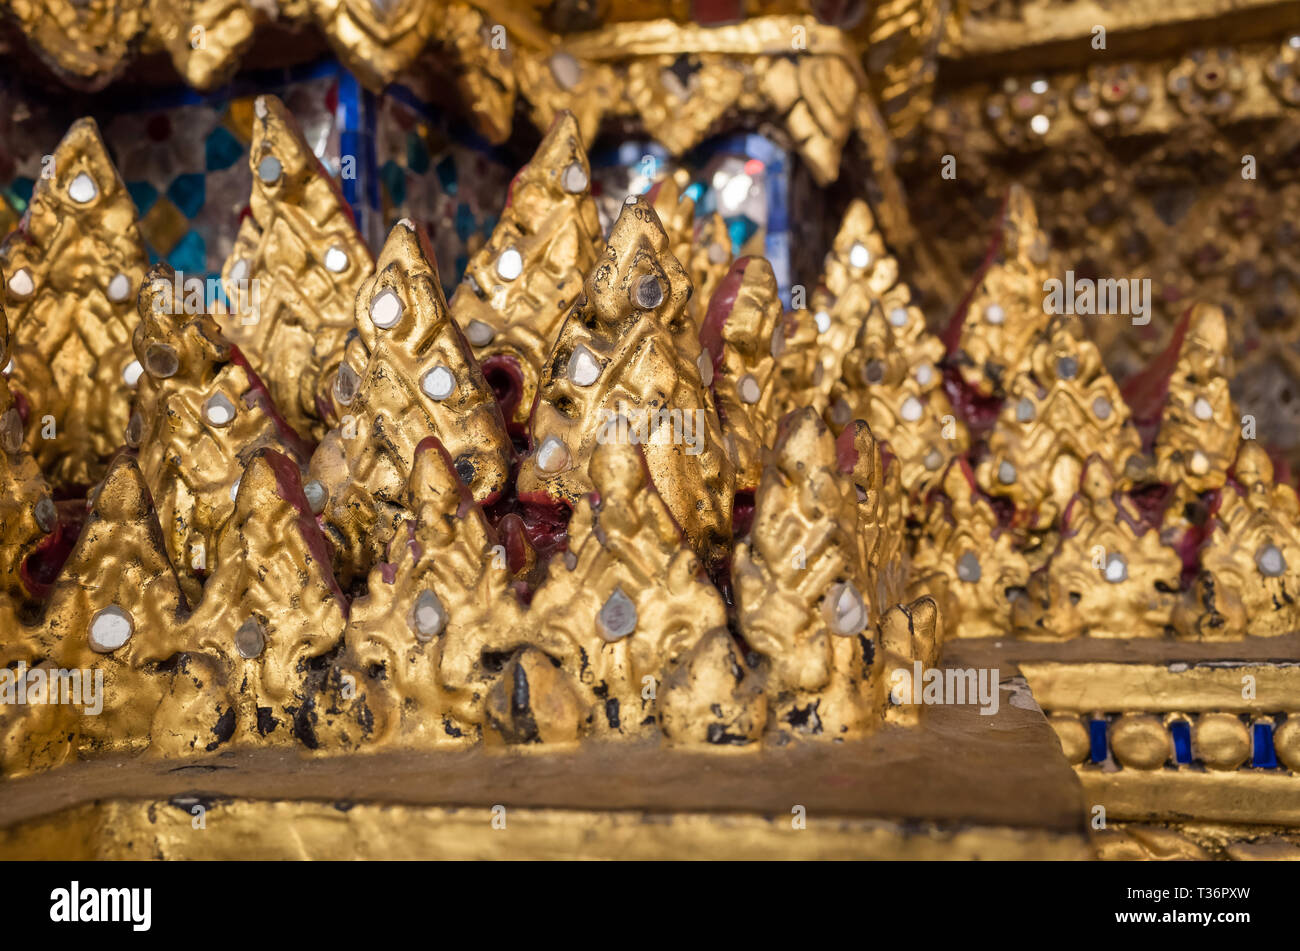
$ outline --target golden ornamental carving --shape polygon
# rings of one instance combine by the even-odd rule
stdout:
[[[478,502],[493,502],[506,488],[513,452],[502,414],[465,336],[451,316],[425,235],[405,220],[390,232],[373,275],[362,284],[356,300],[356,330],[368,353],[364,374],[357,378],[351,363],[341,365],[332,387],[347,411],[337,427],[328,433],[310,462],[311,481],[319,483],[324,519],[340,552],[340,575],[349,580],[354,572],[365,572],[383,552],[404,499],[417,447],[426,436],[436,435],[452,457],[458,473]]]
[[[290,425],[304,436],[319,439],[334,420],[331,392],[352,323],[352,313],[357,290],[374,269],[372,258],[335,183],[309,148],[294,118],[277,97],[266,95],[256,98],[249,161],[253,176],[250,217],[245,219],[221,274],[230,305],[221,322],[222,330],[259,371]]]
[[[490,373],[502,374],[508,382],[509,397],[498,394],[513,429],[525,426],[537,392],[537,383],[559,326],[581,291],[583,279],[593,266],[604,240],[590,189],[592,172],[573,116],[561,112],[534,156],[512,182],[503,214],[487,243],[474,254],[450,303],[452,314],[474,349],[475,358]]]
[[[1166,400],[1154,449],[1157,479],[1162,482],[1183,486],[1196,494],[1224,486],[1240,440],[1241,422],[1229,390],[1230,372],[1227,326],[1222,309],[1207,303],[1193,304],[1185,320],[1177,361],[1169,380]]]
[[[694,290],[691,302],[697,327],[703,326],[706,315],[718,285],[729,272],[733,263],[731,240],[726,223],[720,214],[715,212],[708,216],[692,222],[692,242],[687,256],[681,259],[689,272]]]
[[[867,420],[900,466],[900,478],[908,500],[908,509],[918,508],[927,491],[938,484],[951,461],[969,450],[970,440],[966,424],[958,418],[944,388],[942,366],[945,355],[942,343],[925,329],[924,317],[912,303],[906,286],[899,284],[874,301],[859,330],[853,349],[844,358],[841,376],[832,388],[827,416],[837,430],[856,418]]]
[[[717,418],[701,379],[700,344],[687,310],[691,287],[688,274],[669,249],[669,240],[651,206],[639,197],[626,203],[579,300],[562,325],[541,381],[530,434],[533,451],[522,462],[518,478],[519,498],[572,504],[593,488],[586,468],[597,445],[607,439],[641,442],[653,482],[691,544],[707,564],[720,563],[729,549],[734,472],[724,447]]]
[[[672,763],[680,746],[713,769],[737,751],[742,779],[785,762],[877,769],[853,758],[940,750],[963,770],[1014,735],[1034,769],[1057,769],[1061,789],[1128,796],[1138,810],[1167,793],[1178,770],[1208,781],[1190,801],[1246,823],[1263,780],[1281,789],[1300,760],[1285,652],[1295,632],[1300,503],[1232,406],[1227,323],[1217,306],[1194,305],[1153,381],[1122,397],[1082,322],[1025,309],[1002,337],[962,323],[957,364],[931,333],[865,203],[852,205],[810,307],[784,313],[771,264],[757,257],[732,261],[720,219],[697,220],[680,175],[626,205],[606,245],[594,220],[582,118],[562,114],[512,188],[503,222],[448,305],[424,236],[406,220],[389,234],[376,270],[307,152],[297,173],[287,157],[301,145],[282,106],[262,100],[253,210],[224,276],[229,285],[263,267],[282,327],[310,328],[302,335],[233,345],[217,324],[257,337],[231,314],[203,314],[167,266],[127,272],[133,217],[51,216],[37,201],[97,199],[115,173],[81,126],[81,166],[37,186],[32,215],[52,225],[37,257],[30,229],[4,249],[0,315],[0,393],[0,772],[8,777],[71,766],[95,787],[110,773],[174,784],[173,772],[227,762],[324,757],[323,777],[355,760],[507,763],[527,781],[529,762]],[[664,62],[691,102],[735,49],[672,50],[682,28],[638,32],[640,45],[603,52],[575,37],[586,63],[642,78],[648,115],[680,92],[655,66]],[[971,710],[927,711],[893,689],[923,671],[1015,656],[1024,674],[990,682],[1007,707],[967,752],[934,741],[980,724]],[[52,450],[39,435],[41,406],[74,406],[59,377],[67,351],[78,373],[113,362],[125,417],[90,441]],[[986,318],[994,285],[1028,297],[1028,279],[1052,272],[1023,197],[1014,195],[998,260],[971,297]],[[104,677],[103,707],[7,700],[15,682],[35,690],[74,670]],[[753,62],[829,85],[838,67],[764,48]],[[0,835],[0,846],[122,813],[94,806]],[[566,41],[530,37],[529,45],[463,74],[469,82],[498,82],[492,70]],[[233,803],[231,817],[304,815],[303,802]],[[479,121],[507,129],[512,86],[501,79]],[[1002,653],[1009,639],[1146,639],[1148,643],[1044,645]],[[833,125],[839,111],[803,98],[782,108]],[[271,181],[300,174],[301,195],[276,197],[260,170],[268,157]],[[513,404],[498,358],[510,357],[525,379]],[[1095,721],[1105,718],[1108,760],[1094,765]],[[341,241],[363,273],[335,278]],[[1180,720],[1190,729],[1194,762],[1174,750]],[[279,347],[293,349],[297,375],[277,375]],[[756,77],[739,71],[745,107],[759,99]],[[1241,670],[1260,676],[1259,697],[1239,694]],[[53,333],[75,349],[36,358]],[[313,452],[284,419],[292,415],[320,444]],[[479,9],[460,39],[494,24]],[[107,310],[126,286],[134,312]],[[62,469],[80,451],[85,481]],[[724,46],[744,31],[705,32]]]
[[[1036,337],[1022,367],[1005,383],[1006,397],[988,440],[988,453],[975,470],[981,490],[1014,503],[1021,525],[1045,530],[1057,525],[1067,504],[1078,488],[1085,461],[1096,453],[1116,472],[1117,485],[1124,489],[1145,472],[1139,437],[1118,387],[1106,371],[1096,346],[1087,340],[1078,318],[1058,317]]]
[[[747,19],[742,23],[710,27],[662,20],[614,23],[593,32],[569,35],[554,44],[520,43],[520,55],[515,58],[519,89],[529,102],[535,122],[545,128],[559,109],[573,109],[589,144],[604,118],[632,118],[654,133],[673,154],[682,154],[703,141],[732,110],[771,113],[779,119],[818,183],[825,185],[836,178],[844,145],[858,124],[858,97],[868,91],[852,42],[839,30],[802,16],[767,16]]]
[[[964,459],[957,459],[945,471],[940,495],[931,496],[925,526],[916,547],[911,570],[912,584],[932,593],[942,608],[945,624],[952,637],[1000,637],[1011,629],[1013,598],[1022,596],[1031,570],[1016,533],[1000,524],[996,514],[975,483],[974,475]]]
[[[716,287],[699,335],[705,353],[705,376],[712,388],[725,443],[735,471],[737,492],[755,490],[760,482],[765,452],[774,444],[780,412],[777,402],[776,360],[774,354],[778,334],[783,333],[784,316],[774,273],[766,259],[747,257],[739,259]]]
[[[471,499],[456,475],[453,461],[434,436],[418,446],[405,505],[411,517],[402,523],[388,550],[386,560],[371,570],[367,594],[353,602],[346,637],[348,652],[342,665],[360,685],[355,704],[339,704],[345,712],[329,729],[356,742],[361,740],[398,745],[465,745],[482,737],[486,696],[492,684],[485,678],[479,681],[483,632],[499,637],[520,628],[520,607],[509,588],[510,576],[504,548],[498,553],[495,538],[480,507]]]
[[[1233,470],[1234,481],[1223,488],[1207,540],[1199,556],[1200,572],[1180,613],[1180,630],[1189,636],[1210,640],[1258,636],[1277,636],[1294,631],[1300,624],[1296,593],[1300,584],[1300,506],[1292,486],[1275,483],[1273,463],[1256,441],[1242,441]]]
[[[302,487],[297,463],[272,449],[261,449],[252,456],[237,487],[234,510],[219,534],[215,570],[205,584],[202,597],[185,627],[184,650],[152,728],[155,748],[165,754],[196,752],[223,744],[318,746],[315,725],[319,712],[312,700],[318,687],[311,662],[333,651],[341,642],[349,607],[331,571],[328,548]]]
[[[96,692],[102,707],[96,715],[82,715],[91,698],[83,697],[84,704],[31,702],[0,707],[0,729],[6,734],[2,764],[7,775],[52,767],[68,759],[111,752],[140,753],[149,747],[153,714],[168,684],[156,666],[183,648],[182,618],[187,603],[167,555],[164,540],[142,475],[128,452],[117,455],[91,502],[87,521],[51,592],[40,619],[34,626],[6,632],[4,661],[25,663],[31,668],[102,671],[102,688]]]
[[[74,3],[69,0],[8,0],[7,6],[37,53],[58,73],[77,85],[90,90],[102,89],[122,71],[136,51],[149,19],[149,0],[91,0],[85,3]]]
[[[1055,275],[1048,240],[1039,227],[1036,210],[1026,190],[1013,185],[1009,192],[993,256],[971,292],[960,317],[960,328],[954,358],[964,384],[981,396],[1001,396],[1033,346],[1034,338],[1050,320],[1045,311],[1045,283]]]
[[[885,500],[880,454],[866,426],[847,429],[837,442],[817,413],[808,408],[788,417],[758,489],[750,538],[738,543],[731,565],[739,625],[748,645],[765,658],[775,729],[835,739],[870,731],[878,723],[876,690],[880,672],[872,631],[893,604],[888,579],[889,525],[882,516]]]
[[[447,11],[447,4],[430,0],[390,0],[378,4],[368,0],[306,0],[311,15],[349,68],[369,87],[380,89],[412,65],[437,31]]]
[[[1140,513],[1122,491],[1106,460],[1095,455],[1083,466],[1081,489],[1065,510],[1059,544],[1045,565],[1029,579],[1027,595],[1014,600],[1013,619],[1021,635],[1035,638],[1108,637],[1162,637],[1171,624],[1183,565],[1176,552],[1164,544],[1157,529],[1144,523]]]
[[[710,631],[726,628],[723,600],[703,574],[702,565],[682,535],[647,466],[648,448],[613,439],[596,444],[588,469],[595,493],[578,500],[569,524],[569,551],[551,561],[548,572],[529,609],[530,642],[559,660],[595,712],[589,729],[598,733],[638,734],[651,726],[645,721],[655,715],[656,681],[680,663],[700,663],[690,655]],[[678,696],[676,719],[667,724],[669,738],[706,743],[711,729],[738,730],[735,722],[716,722],[709,703],[690,704],[688,696]],[[745,742],[759,738],[766,718],[751,708],[743,714]],[[684,687],[689,694],[721,685],[703,676],[690,679]],[[747,706],[762,705],[762,693],[754,691]]]
[[[27,559],[58,529],[58,512],[42,473],[23,443],[23,423],[21,410],[9,390],[4,377],[0,375],[0,622],[16,626],[17,618],[4,613],[6,600],[10,609],[36,593],[26,566]],[[0,304],[0,367],[8,363],[8,327],[4,309]],[[4,296],[4,279],[0,274],[0,299]]]
[[[697,146],[737,111],[769,114],[779,121],[820,185],[837,178],[842,152],[854,129],[872,138],[889,135],[882,121],[862,129],[861,100],[874,95],[861,65],[861,52],[852,35],[805,15],[777,14],[714,27],[659,19],[616,22],[589,32],[555,36],[538,25],[534,12],[506,5],[434,0],[296,0],[278,7],[280,21],[313,20],[349,69],[374,91],[418,73],[421,55],[445,55],[451,62],[450,77],[476,130],[496,144],[508,139],[517,99],[522,96],[538,129],[547,129],[561,110],[575,112],[584,142],[590,146],[605,119],[633,119],[655,133],[676,156]],[[165,49],[183,80],[201,89],[211,88],[233,71],[267,12],[246,0],[186,0],[179,6],[165,6],[156,0],[95,0],[82,8],[59,0],[15,0],[11,5],[35,49],[69,82],[97,90],[116,78],[139,49]],[[912,62],[890,61],[882,94],[895,108],[890,117],[898,129],[909,127],[929,99],[928,68]],[[909,37],[906,48],[916,48],[918,36],[931,34],[939,21],[932,10],[918,22],[908,4],[879,35],[881,43]]]
[[[164,533],[168,555],[178,569],[188,595],[196,602],[203,582],[218,565],[218,534],[236,508],[236,496],[246,467],[257,451],[271,447],[290,456],[298,467],[306,465],[311,451],[282,420],[264,384],[223,338],[212,316],[186,314],[184,302],[175,297],[176,275],[167,264],[157,264],[147,273],[139,298],[140,321],[134,334],[134,351],[142,369],[136,403],[125,433],[126,443],[134,448]]]
[[[518,85],[514,67],[514,48],[507,27],[497,22],[488,14],[472,5],[452,2],[438,16],[440,39],[454,54],[457,62],[456,83],[477,129],[491,142],[502,143],[508,138],[512,129]]]
[[[149,0],[150,40],[166,50],[177,72],[187,83],[199,89],[211,89],[234,72],[244,52],[251,44],[256,26],[265,19],[265,14],[250,0]]]
[[[135,298],[148,259],[137,227],[136,208],[111,161],[93,119],[76,121],[53,153],[48,176],[38,179],[22,228],[10,235],[0,249],[0,268],[7,277],[6,304],[10,329],[10,389],[27,404],[27,444],[52,485],[86,488],[102,476],[106,461],[122,443],[138,371],[130,354],[131,332],[136,323]]]
[[[828,408],[831,392],[841,377],[846,356],[854,349],[863,322],[881,296],[898,284],[898,262],[888,254],[866,201],[857,199],[850,204],[825,259],[821,282],[810,298],[811,326],[802,316],[795,321],[796,338],[787,337],[788,356],[783,358],[794,392],[790,395],[799,404],[812,406],[821,413]],[[807,339],[815,332],[811,345]]]

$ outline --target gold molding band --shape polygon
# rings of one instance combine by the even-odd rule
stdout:
[[[0,831],[0,860],[20,860],[55,856],[77,860],[132,858],[236,860],[337,859],[454,860],[509,859],[745,860],[782,859],[1004,860],[1019,859],[1076,860],[1094,857],[1085,835],[974,826],[947,829],[886,821],[810,815],[804,829],[793,828],[791,817],[730,813],[672,813],[516,808],[496,812],[490,807],[461,808],[363,804],[341,806],[314,802],[233,799],[203,806],[202,826],[188,801],[117,800],[78,807]]]
[[[1041,706],[1047,710],[1087,713],[1095,711],[1156,712],[1222,711],[1263,713],[1300,711],[1300,663],[1285,660],[1268,663],[1225,660],[1190,665],[1175,663],[1164,665],[1104,662],[1072,663],[1022,661],[1019,665]],[[1250,699],[1243,698],[1243,677],[1255,677],[1254,694]]]

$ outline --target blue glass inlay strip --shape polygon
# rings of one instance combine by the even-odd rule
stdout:
[[[1272,725],[1267,723],[1256,723],[1253,727],[1253,747],[1252,766],[1259,768],[1277,768],[1278,764],[1273,740]]]
[[[1190,724],[1185,720],[1174,720],[1169,727],[1173,741],[1176,762],[1180,764],[1189,764],[1193,762]]]
[[[1090,722],[1089,727],[1091,754],[1091,760],[1094,764],[1103,762],[1108,758],[1107,729],[1108,725],[1106,719],[1095,719]]]

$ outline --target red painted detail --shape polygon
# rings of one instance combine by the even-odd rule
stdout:
[[[856,427],[849,424],[836,439],[837,464],[841,473],[849,473],[853,471],[859,460],[859,453],[854,440]]]
[[[1192,308],[1188,307],[1179,321],[1167,347],[1142,370],[1126,380],[1122,388],[1122,395],[1132,414],[1133,419],[1143,439],[1144,448],[1149,451],[1155,440],[1168,395],[1169,386],[1176,367],[1179,354],[1189,326]]]
[[[944,367],[943,380],[945,391],[958,417],[964,421],[970,430],[972,436],[977,440],[987,435],[993,428],[1004,401],[994,396],[986,396],[979,393],[967,384],[956,367],[950,364]]]
[[[506,550],[507,563],[512,574],[517,574],[527,569],[531,556],[535,557],[535,551],[529,541],[525,522],[517,512],[510,512],[502,518],[497,527],[499,536]]]
[[[522,398],[524,381],[520,364],[515,355],[501,353],[491,355],[482,361],[481,366],[485,378],[494,393],[506,426],[512,437],[524,434],[527,429],[527,422],[515,422],[515,415]]]
[[[751,528],[755,511],[755,494],[753,490],[742,490],[736,492],[733,501],[733,536],[737,538],[747,536]]]
[[[692,17],[696,22],[705,25],[740,21],[744,16],[744,7],[741,0],[692,0]]]
[[[346,617],[350,606],[333,574],[330,550],[303,491],[299,465],[287,455],[267,448],[261,451],[261,456],[270,466],[276,478],[278,496],[297,510],[297,522],[299,533]]]
[[[88,510],[84,499],[68,499],[55,502],[58,520],[55,529],[44,538],[20,567],[20,578],[23,585],[32,597],[41,600],[47,598],[53,585],[79,537],[88,515]]]
[[[742,257],[734,262],[712,295],[699,334],[700,342],[703,348],[709,352],[715,374],[721,369],[723,354],[723,329],[734,307],[743,279],[745,270],[751,261],[750,257]]]
[[[568,537],[567,526],[572,513],[569,505],[562,500],[554,498],[543,492],[521,494],[512,502],[507,502],[508,509],[500,514],[501,519],[510,512],[516,513],[520,519],[525,536],[540,558],[548,558],[555,553],[567,549]]]

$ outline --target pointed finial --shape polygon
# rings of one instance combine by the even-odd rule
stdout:
[[[531,427],[533,453],[522,461],[518,484],[521,497],[544,496],[571,505],[593,488],[587,468],[597,445],[608,438],[642,443],[653,482],[698,554],[710,564],[724,557],[729,545],[734,473],[724,448],[716,412],[702,379],[698,335],[674,332],[690,324],[686,309],[692,291],[688,275],[669,247],[669,239],[651,205],[640,196],[625,204],[599,260],[587,277],[582,295],[562,325],[543,374]],[[628,424],[609,430],[610,421],[622,417]]]

